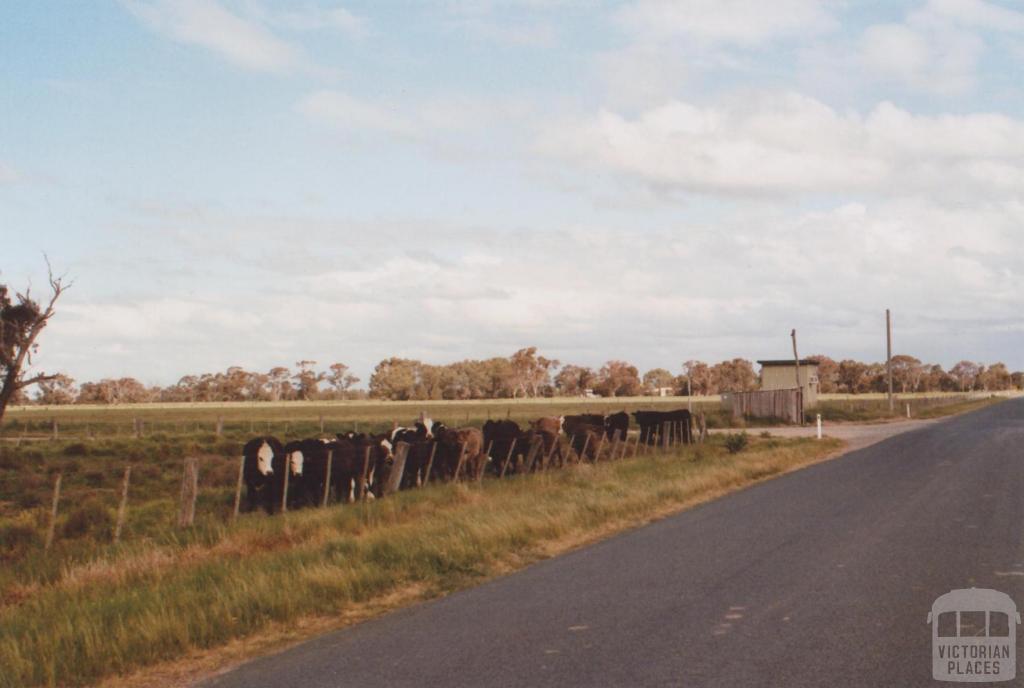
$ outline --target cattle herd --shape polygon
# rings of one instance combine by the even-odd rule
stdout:
[[[422,414],[412,427],[394,427],[389,433],[375,434],[349,432],[330,437],[310,438],[283,443],[271,435],[250,439],[243,447],[242,474],[247,493],[246,506],[250,511],[262,508],[269,513],[306,506],[326,505],[330,501],[346,502],[379,497],[395,490],[417,487],[433,481],[481,480],[487,472],[499,478],[562,466],[573,460],[594,462],[627,454],[630,415],[624,411],[608,415],[589,414],[539,418],[524,429],[512,420],[487,420],[481,428],[469,427],[451,428]],[[632,451],[635,455],[641,446],[692,442],[691,414],[686,410],[672,411],[637,411],[632,414],[639,428]]]

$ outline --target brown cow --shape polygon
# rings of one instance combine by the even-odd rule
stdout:
[[[456,474],[460,458],[463,457],[462,474],[470,476],[475,478],[488,458],[484,452],[483,439],[483,432],[478,428],[464,427],[453,429],[445,429],[437,436],[439,444],[435,465],[439,458],[442,462],[439,467],[441,476],[445,479],[452,479],[457,478]]]
[[[559,417],[544,417],[531,422],[530,426],[536,430],[557,434],[563,431],[563,427],[565,419],[564,415]]]

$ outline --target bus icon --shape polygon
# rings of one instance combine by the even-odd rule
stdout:
[[[927,620],[932,627],[932,667],[934,680],[954,682],[995,682],[1015,679],[1016,643],[1016,626],[1022,622],[1014,602],[1009,596],[996,590],[971,588],[953,590],[936,599]]]

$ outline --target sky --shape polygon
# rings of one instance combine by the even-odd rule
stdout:
[[[305,359],[348,364],[365,383],[377,361],[395,355],[437,363],[510,354],[527,345],[565,363],[599,366],[610,358],[678,372],[685,359],[785,358],[796,327],[801,353],[878,362],[885,357],[884,310],[893,310],[895,351],[949,366],[962,358],[1024,369],[1024,2],[971,0],[625,0],[470,0],[339,2],[324,0],[125,0],[87,3],[37,0],[0,5],[0,282],[44,292],[44,257],[75,281],[42,338],[36,368],[87,380],[130,375],[153,385],[237,365],[256,371]]]

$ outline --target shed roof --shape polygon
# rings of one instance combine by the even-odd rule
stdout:
[[[783,360],[758,360],[757,363],[764,367],[774,367],[783,366],[794,367],[794,359],[785,359]],[[798,363],[802,366],[818,366],[819,362],[812,359],[801,359]]]

